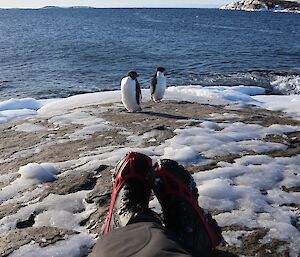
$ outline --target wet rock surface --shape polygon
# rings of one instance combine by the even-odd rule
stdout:
[[[92,190],[95,186],[97,182],[97,174],[93,172],[89,173],[81,173],[72,175],[68,175],[65,177],[60,178],[55,181],[51,183],[49,183],[48,187],[45,189],[41,195],[39,195],[40,200],[44,199],[46,197],[51,194],[55,194],[64,195],[77,192],[83,190]]]
[[[40,227],[36,228],[32,227],[30,228],[20,229],[16,229],[6,234],[0,234],[0,256],[4,257],[9,256],[9,254],[23,246],[31,242],[36,242],[39,246],[44,247],[48,245],[54,244],[56,242],[60,240],[64,240],[66,236],[69,236],[75,233],[74,231],[67,230],[50,227]]]
[[[267,256],[273,257],[278,256],[284,256],[288,257],[289,255],[288,246],[287,242],[282,241],[278,240],[272,240],[265,244],[259,241],[267,234],[268,230],[266,229],[253,229],[249,235],[244,235],[239,238],[244,246],[242,247],[223,246],[219,247],[219,251],[217,251],[215,256],[228,256],[228,253],[234,253],[233,257],[234,256],[239,256],[243,255],[250,256],[256,256],[260,257]],[[223,228],[223,232],[227,229],[231,231],[233,230],[244,231],[249,229],[247,228],[229,227],[227,228]]]

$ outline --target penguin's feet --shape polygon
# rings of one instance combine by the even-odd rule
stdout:
[[[128,113],[133,113],[142,111],[142,109],[140,106],[139,108],[135,110],[131,109],[127,109]]]

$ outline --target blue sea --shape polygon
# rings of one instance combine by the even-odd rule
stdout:
[[[291,13],[247,12],[212,9],[134,9],[52,8],[35,10],[0,10],[0,100],[15,98],[33,97],[37,99],[63,97],[88,92],[118,89],[122,77],[130,70],[136,70],[140,75],[139,80],[142,87],[147,88],[157,66],[163,66],[167,69],[168,85],[188,85],[192,84],[206,86],[217,85],[256,85],[266,87],[270,92],[285,93],[300,93],[300,15]]]

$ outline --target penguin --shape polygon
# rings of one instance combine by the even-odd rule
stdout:
[[[159,102],[163,99],[166,88],[166,79],[164,75],[165,70],[166,69],[162,67],[158,67],[156,72],[151,81],[150,94],[151,92],[151,99],[155,102]]]
[[[129,112],[133,112],[140,111],[142,110],[140,105],[142,97],[140,85],[137,79],[138,75],[136,71],[129,71],[126,77],[124,77],[121,81],[121,90],[122,102],[125,107],[128,111]]]

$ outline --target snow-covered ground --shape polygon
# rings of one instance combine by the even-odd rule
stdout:
[[[273,110],[283,111],[297,119],[300,119],[300,95],[265,95],[265,89],[258,87],[243,86],[227,87],[180,86],[176,87],[169,87],[166,92],[165,99],[184,101],[189,101],[206,104],[219,105],[224,105],[228,104],[238,106],[254,105],[260,107]],[[72,109],[95,104],[105,104],[109,103],[120,102],[121,98],[120,91],[105,92],[91,93],[60,99],[37,100],[32,98],[18,99],[12,99],[0,102],[0,124],[18,119],[23,119],[31,116],[38,115],[47,117],[65,113]],[[149,90],[143,90],[143,100],[150,100]]]
[[[101,164],[114,166],[119,159],[129,151],[137,151],[150,155],[154,161],[158,158],[172,158],[183,164],[209,163],[213,157],[246,152],[253,154],[235,159],[233,163],[219,162],[217,168],[193,174],[200,194],[199,202],[205,209],[222,211],[215,217],[221,226],[237,226],[253,228],[266,228],[270,229],[261,242],[268,242],[274,238],[290,242],[290,256],[297,256],[300,251],[300,231],[292,224],[299,216],[299,210],[290,203],[300,205],[300,192],[283,192],[280,187],[300,187],[300,155],[273,158],[267,155],[270,151],[287,149],[286,144],[264,141],[267,135],[277,135],[282,136],[286,133],[300,131],[298,126],[274,124],[268,127],[240,122],[215,122],[219,115],[215,114],[208,120],[198,120],[198,125],[175,130],[175,136],[162,144],[143,148],[138,145],[144,139],[154,140],[153,134],[135,135],[128,134],[128,144],[121,146],[108,146],[96,149],[78,159],[55,163],[30,163],[19,168],[18,174],[0,174],[0,183],[10,182],[0,192],[0,204],[20,203],[26,205],[16,213],[0,219],[0,235],[15,229],[17,221],[26,220],[33,212],[38,210],[34,226],[52,226],[80,232],[54,245],[42,248],[34,242],[29,243],[15,251],[9,256],[80,256],[82,247],[93,245],[95,236],[90,234],[86,228],[80,226],[80,221],[86,218],[95,210],[95,206],[84,201],[88,191],[82,191],[67,195],[59,195],[51,194],[40,202],[33,201],[43,191],[43,183],[55,180],[58,176],[66,176],[68,172],[63,171],[72,166],[72,172],[83,172],[96,169]],[[62,124],[79,124],[78,130],[68,136],[70,140],[87,139],[92,133],[110,130],[113,126],[103,119],[95,116],[90,106],[98,104],[120,103],[120,91],[112,91],[78,95],[63,99],[37,100],[31,98],[23,99],[12,99],[0,103],[0,123],[26,119],[26,121],[12,129],[28,133],[45,130],[43,125],[32,124],[30,118],[37,117],[46,119],[59,129]],[[279,96],[265,95],[264,89],[257,87],[213,87],[185,86],[183,87],[168,87],[165,98],[169,100],[188,101],[204,104],[223,105],[229,110],[251,108],[262,108],[284,112],[295,119],[300,120],[300,95]],[[46,146],[60,142],[48,140],[44,145],[38,145],[25,151],[18,152],[6,159],[0,159],[0,163],[5,163],[26,154],[40,151]],[[240,235],[247,231],[225,232],[224,237],[229,244],[240,245]],[[143,90],[143,101],[149,100],[149,90]],[[159,211],[158,203],[154,199],[150,205]],[[100,106],[98,112],[106,112],[108,108]],[[26,190],[34,186],[34,190]],[[261,194],[262,190],[268,194]]]

